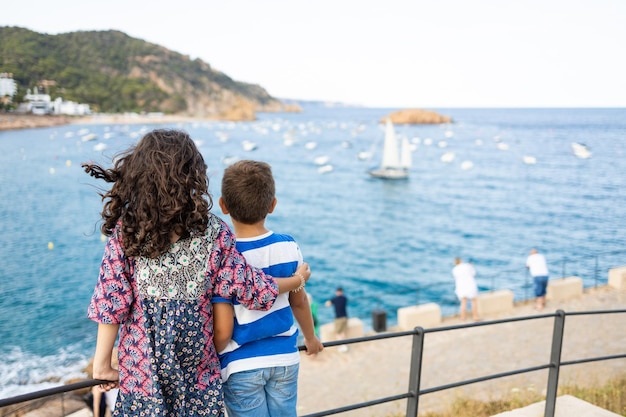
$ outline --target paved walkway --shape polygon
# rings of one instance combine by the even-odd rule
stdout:
[[[425,339],[421,390],[429,388],[508,371],[547,364],[549,360],[554,317],[483,326],[442,332],[427,333]],[[303,355],[300,372],[298,414],[303,415],[356,403],[404,393],[408,390],[411,338],[403,337],[349,345],[349,353],[339,353],[336,347],[327,349],[314,358]],[[567,316],[561,357],[563,361],[626,353],[626,314]],[[462,387],[424,395],[420,399],[420,412],[440,410],[451,403],[457,395],[484,400],[494,399],[508,393],[533,390],[545,395],[548,369],[469,385]],[[626,360],[621,359],[561,367],[559,386],[574,384],[591,386],[603,383],[611,378],[626,375]],[[549,302],[543,313],[552,313],[559,308],[567,312],[626,309],[626,293],[606,287],[585,290],[583,297],[561,302]],[[393,414],[404,415],[406,408],[406,399],[341,414],[353,417],[388,417]],[[533,316],[538,314],[530,302],[516,307],[511,314],[483,317],[485,321],[512,317]],[[455,317],[444,319],[443,326],[459,324],[461,320]]]

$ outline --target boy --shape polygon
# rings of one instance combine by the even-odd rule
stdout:
[[[297,349],[298,329],[294,322],[294,315],[303,334],[307,354],[312,355],[321,351],[324,347],[315,335],[312,315],[303,283],[297,290],[281,295],[269,311],[261,312],[251,311],[229,300],[214,298],[215,329],[228,329],[229,322],[233,324],[233,310],[235,318],[231,341],[225,341],[222,335],[216,335],[215,343],[220,357],[226,407],[229,417],[258,416],[296,416],[297,383],[300,355]],[[225,170],[222,182],[222,196],[218,201],[223,213],[231,216],[237,241],[236,246],[250,264],[259,268],[276,278],[292,276],[302,261],[302,255],[297,244],[291,236],[274,233],[265,228],[265,219],[268,213],[272,213],[276,205],[275,186],[270,166],[263,162],[243,160],[232,165]]]

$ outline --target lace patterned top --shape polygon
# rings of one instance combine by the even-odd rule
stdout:
[[[212,298],[216,296],[235,299],[250,309],[265,310],[271,308],[278,294],[278,287],[272,278],[247,265],[244,257],[236,251],[234,235],[223,221],[210,213],[209,226],[203,234],[193,235],[172,244],[168,252],[155,259],[141,257],[129,258],[125,256],[119,225],[107,241],[98,280],[88,311],[88,318],[100,323],[120,324],[118,351],[120,382],[120,389],[113,416],[222,416],[223,403],[219,361],[213,344],[213,329]]]

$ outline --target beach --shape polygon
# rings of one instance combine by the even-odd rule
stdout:
[[[482,326],[441,332],[427,333],[425,338],[421,390],[461,381],[549,363],[554,317],[549,318]],[[316,357],[309,357],[303,354],[300,371],[298,413],[303,415],[408,392],[411,336],[351,344],[347,353],[340,353],[336,347],[329,347]],[[612,315],[567,316],[561,360],[565,361],[625,353],[626,347],[626,312]],[[423,395],[419,402],[419,412],[442,410],[460,396],[483,400],[495,399],[518,392],[532,390],[545,396],[548,369],[468,385],[461,387]],[[603,384],[610,379],[626,375],[626,359],[619,359],[561,367],[559,386],[568,385],[591,386]],[[605,286],[585,290],[582,297],[566,301],[550,302],[542,313],[553,313],[560,308],[566,312],[626,309],[626,292]],[[402,400],[340,414],[346,416],[388,417],[393,414],[402,416],[406,411],[406,401]],[[532,301],[516,305],[512,313],[481,317],[485,321],[537,315]],[[442,327],[462,324],[461,320],[456,316],[443,319]]]
[[[173,123],[177,123],[197,121],[197,118],[176,115],[148,114],[144,115],[134,114],[110,114],[83,116],[40,115],[24,114],[14,114],[0,113],[0,131],[26,129],[41,128],[59,126],[70,124],[132,124]]]
[[[0,113],[0,131],[37,128],[58,126],[68,124],[73,122],[73,119],[67,116],[46,116],[30,115],[14,114]]]

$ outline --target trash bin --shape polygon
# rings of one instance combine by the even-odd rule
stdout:
[[[377,332],[381,332],[386,331],[386,312],[383,310],[377,309],[372,312],[372,326],[374,331]]]

